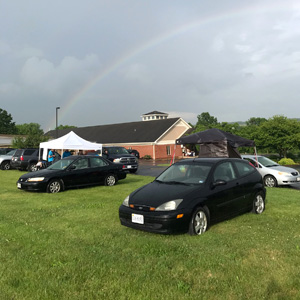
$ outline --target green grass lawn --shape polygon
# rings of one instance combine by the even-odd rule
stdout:
[[[21,191],[16,188],[16,182],[22,171],[0,171],[0,299],[176,299],[300,299],[300,191],[286,188],[267,189],[267,209],[262,215],[246,214],[231,220],[214,225],[203,236],[193,237],[186,234],[174,235],[161,235],[148,233],[127,228],[120,225],[118,215],[118,208],[126,196],[135,189],[153,180],[154,178],[130,175],[113,187],[100,186],[91,188],[69,190],[58,194],[35,193]]]

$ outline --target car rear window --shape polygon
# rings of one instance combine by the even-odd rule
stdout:
[[[33,149],[28,149],[24,151],[24,155],[31,155],[37,150]]]
[[[22,151],[24,150],[19,149],[18,151],[17,149],[14,155],[15,156],[21,156],[22,155]]]

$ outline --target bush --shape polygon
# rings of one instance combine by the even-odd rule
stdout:
[[[278,164],[283,165],[295,165],[295,161],[294,163],[293,159],[289,158],[282,158],[278,163]]]
[[[146,155],[142,158],[145,159],[151,159],[152,158],[151,155]]]

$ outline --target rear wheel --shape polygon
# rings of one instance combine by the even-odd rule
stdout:
[[[116,184],[117,180],[115,176],[116,175],[110,174],[107,176],[106,175],[105,181],[105,185],[108,186],[112,186]]]
[[[50,193],[57,193],[61,191],[62,191],[63,187],[61,180],[55,179],[50,181],[47,187],[47,192]]]
[[[4,170],[10,170],[11,168],[10,162],[9,161],[5,161],[1,163],[1,169]]]
[[[189,234],[192,235],[200,235],[207,231],[207,230],[209,226],[209,212],[207,208],[205,207],[198,207],[194,212],[190,222],[189,229]]]
[[[277,181],[275,177],[271,175],[268,175],[264,177],[264,182],[265,186],[270,187],[276,187],[277,185]]]
[[[264,211],[265,207],[265,201],[263,195],[260,193],[258,193],[258,195],[257,193],[253,202],[253,207],[252,212],[257,214],[261,214]]]

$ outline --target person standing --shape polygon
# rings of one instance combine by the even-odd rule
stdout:
[[[64,158],[70,156],[71,156],[71,152],[69,150],[65,150],[62,156],[62,158]]]
[[[48,163],[51,164],[52,164],[55,157],[55,154],[54,149],[51,149],[48,154]]]

